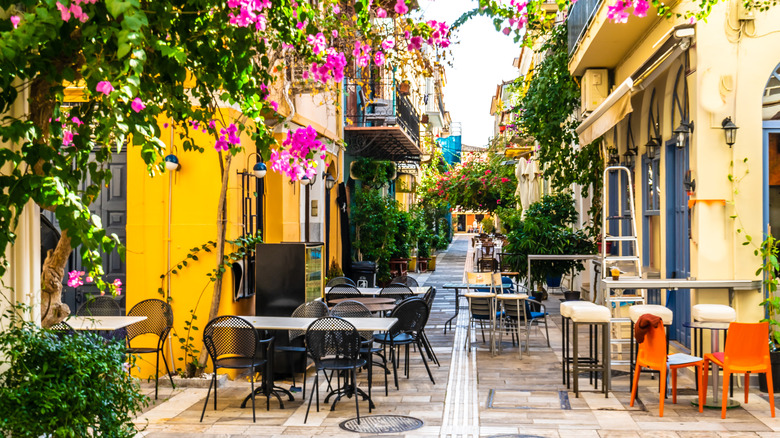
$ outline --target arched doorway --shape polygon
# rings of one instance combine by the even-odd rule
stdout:
[[[765,87],[762,100],[763,138],[764,184],[764,233],[767,229],[767,226],[771,227],[772,234],[776,237],[780,236],[780,63],[772,71]]]

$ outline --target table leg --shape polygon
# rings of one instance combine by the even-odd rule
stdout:
[[[713,384],[713,399],[716,405],[717,404],[719,395],[718,385],[719,375],[719,367],[713,363],[712,370],[713,376],[712,380]],[[719,330],[711,330],[711,352],[715,352],[719,350]]]
[[[447,331],[447,327],[449,324],[449,326],[452,331],[452,321],[456,319],[458,317],[459,311],[459,288],[454,288],[455,292],[455,315],[445,322],[444,328],[444,332],[446,335]]]

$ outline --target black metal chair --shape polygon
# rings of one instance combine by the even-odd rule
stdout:
[[[404,284],[391,283],[386,286],[380,290],[379,295],[381,297],[393,298],[398,303],[407,298],[414,296],[414,294],[410,287]]]
[[[217,373],[220,368],[231,369],[249,370],[250,374],[251,393],[253,416],[253,422],[256,422],[255,400],[254,373],[259,370],[265,385],[268,368],[268,359],[273,348],[273,337],[265,336],[263,339],[253,325],[244,319],[236,316],[219,316],[210,321],[204,329],[202,339],[213,364],[214,370],[200,420],[202,423],[212,386],[214,390],[214,409],[217,410]],[[270,410],[270,402],[271,392],[266,390],[267,410]]]
[[[355,282],[351,279],[347,277],[336,277],[331,279],[327,282],[326,287],[330,287],[344,284],[352,286],[356,286]]]
[[[98,295],[96,296],[90,296],[86,302],[80,306],[76,312],[77,316],[122,316],[122,311],[118,303],[113,297],[106,295]]]
[[[147,316],[145,320],[132,324],[126,328],[127,353],[132,354],[141,354],[156,353],[155,398],[156,400],[158,395],[159,361],[161,355],[173,389],[175,386],[163,350],[165,342],[172,327],[173,323],[173,312],[171,306],[164,301],[157,299],[148,299],[140,302],[133,306],[127,314],[129,316]],[[132,347],[131,343],[133,339],[139,336],[148,334],[156,335],[158,339],[155,347]]]
[[[402,275],[404,276],[399,276],[392,279],[390,283],[397,284],[403,284],[411,288],[412,287],[419,287],[419,283],[412,277],[406,276],[408,275]]]
[[[307,350],[315,365],[316,370],[314,388],[314,393],[310,397],[304,422],[308,419],[312,398],[317,397],[317,409],[319,413],[319,387],[318,380],[320,371],[332,370],[337,372],[350,371],[351,383],[345,380],[345,388],[339,388],[328,396],[336,394],[331,410],[335,409],[335,403],[344,395],[355,398],[355,402],[358,424],[360,423],[358,397],[361,392],[357,387],[356,371],[367,363],[365,359],[361,357],[361,338],[354,325],[343,319],[336,317],[326,317],[315,320],[308,328],[305,336]],[[368,377],[371,382],[371,367],[369,366]],[[369,398],[369,413],[371,410],[371,404]]]
[[[331,287],[326,291],[326,300],[328,303],[332,300],[346,298],[351,298],[358,297],[362,296],[360,290],[356,287],[352,285],[342,284]]]
[[[329,315],[329,310],[327,306],[323,301],[316,300],[301,304],[295,309],[290,317],[300,317],[319,318]],[[288,333],[289,344],[284,346],[275,346],[275,351],[287,353],[288,363],[292,364],[292,355],[295,353],[306,353],[306,347],[293,345],[294,342],[305,337],[305,332],[298,330],[289,330]],[[306,394],[306,367],[304,367],[303,382],[303,395],[304,401]],[[293,386],[296,386],[295,376],[295,372],[291,365],[293,380]]]
[[[372,317],[371,311],[363,304],[357,301],[347,300],[336,304],[330,311],[330,316],[346,318],[349,317]],[[382,348],[373,346],[373,331],[361,331],[360,333],[362,344],[361,349],[361,353],[366,355],[367,359],[371,359],[371,354],[381,357],[381,362],[374,362],[379,366],[384,369],[385,383],[385,393],[388,394],[388,384],[387,377],[388,371],[385,357],[382,353]],[[370,399],[372,382],[369,382],[369,389],[368,394]]]
[[[53,332],[60,338],[67,336],[71,336],[76,334],[76,332],[66,321],[62,321],[53,325],[48,329]]]
[[[398,357],[396,347],[406,346],[405,355],[405,374],[408,379],[409,372],[409,345],[415,344],[420,352],[421,357],[431,380],[435,384],[434,379],[423,352],[424,347],[420,335],[428,318],[428,307],[425,301],[419,298],[413,297],[405,300],[398,304],[389,316],[399,319],[388,333],[374,335],[374,341],[390,348],[390,360],[393,365],[394,379],[397,390],[398,388],[397,363]]]
[[[440,364],[431,344],[424,329],[425,325],[424,324],[421,333],[421,337],[424,346],[429,358],[440,367]],[[427,320],[430,316],[432,308],[433,303],[435,298],[436,292],[435,288],[431,287],[424,295],[422,299],[426,304],[428,308],[428,315],[426,319],[426,323],[427,325]]]

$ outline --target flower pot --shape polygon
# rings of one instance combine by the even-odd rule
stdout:
[[[609,254],[611,253],[612,246],[613,242],[612,241],[608,241],[606,245],[606,253]],[[602,248],[602,242],[600,241],[598,242],[597,243],[597,249],[599,254],[601,254]]]
[[[398,90],[399,94],[406,96],[410,95],[411,87],[410,83],[407,81],[405,81],[398,84]]]
[[[773,380],[773,392],[777,393],[780,392],[780,351],[770,351],[770,357]],[[759,377],[759,388],[761,392],[767,392],[768,386],[767,388],[766,376],[764,373],[760,373],[758,379]]]
[[[432,255],[429,261],[428,266],[428,271],[435,271],[436,263],[436,255]]]
[[[547,277],[546,275],[546,280],[547,286],[552,288],[556,288],[560,287],[562,278],[562,276],[558,275],[559,276],[554,276],[548,275]]]
[[[411,272],[416,272],[417,262],[417,258],[416,256],[412,256],[408,263],[408,270]]]
[[[580,292],[578,291],[564,291],[564,301],[579,301],[580,299]]]

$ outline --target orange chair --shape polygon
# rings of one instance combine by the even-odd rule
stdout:
[[[768,344],[769,328],[768,322],[752,323],[744,323],[730,322],[727,339],[724,352],[709,353],[704,355],[704,370],[708,369],[710,361],[723,369],[723,401],[728,398],[728,384],[731,373],[745,373],[745,403],[748,403],[750,373],[766,373],[766,378],[771,412],[771,416],[775,418],[775,412],[772,375]],[[726,419],[726,403],[722,403],[722,419]],[[703,385],[706,389],[708,375],[704,374]]]
[[[652,327],[645,337],[644,342],[640,343],[637,357],[630,402],[630,406],[633,407],[637,391],[640,372],[643,366],[660,372],[660,397],[659,416],[663,418],[666,389],[667,363],[671,373],[672,383],[673,403],[677,404],[677,369],[692,366],[697,366],[700,381],[699,388],[699,412],[703,412],[703,407],[706,394],[706,387],[701,382],[701,377],[704,373],[704,360],[693,356],[673,355],[667,356],[665,329],[660,323],[657,327]],[[684,358],[679,363],[669,362],[669,360],[678,357]]]

